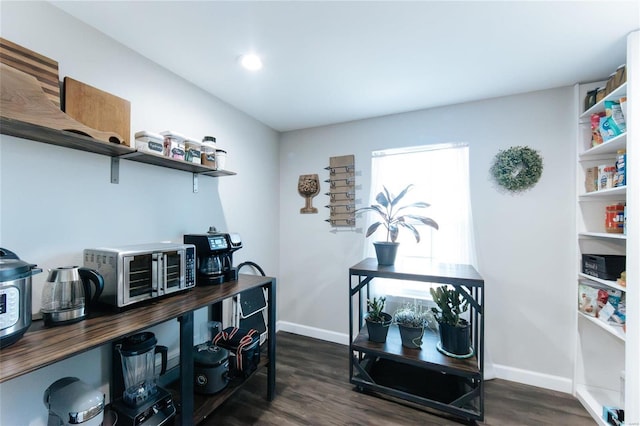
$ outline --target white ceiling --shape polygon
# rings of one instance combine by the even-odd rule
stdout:
[[[387,1],[246,2],[238,1],[104,1],[52,2],[58,7],[278,131],[286,131],[568,85],[606,77],[625,61],[625,35],[640,27],[640,0],[610,1],[417,1],[409,2]],[[239,68],[237,56],[252,50],[263,56],[264,69],[253,73]]]

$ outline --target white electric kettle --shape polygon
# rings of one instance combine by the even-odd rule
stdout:
[[[78,425],[89,426],[102,426],[104,417],[104,408],[105,396],[100,392],[92,388],[87,384],[74,377],[66,377],[56,381],[45,390],[43,399],[45,405],[49,411],[49,425],[53,421],[56,426]]]

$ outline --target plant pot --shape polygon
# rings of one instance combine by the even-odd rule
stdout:
[[[381,314],[384,318],[384,322],[377,322],[371,321],[367,318],[365,318],[369,337],[369,340],[374,342],[381,343],[387,342],[386,340],[389,328],[392,321],[392,315],[382,312]]]
[[[415,349],[421,347],[422,342],[422,338],[424,330],[424,327],[412,327],[399,324],[398,325],[402,342],[402,346]]]
[[[394,242],[373,242],[374,245],[379,266],[380,265],[393,265],[395,261],[396,256],[399,244]]]
[[[440,342],[443,350],[452,354],[459,355],[467,355],[470,351],[470,326],[466,323],[461,326],[455,326],[445,323],[439,323]]]

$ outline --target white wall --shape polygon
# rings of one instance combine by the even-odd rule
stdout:
[[[573,285],[573,246],[574,216],[573,189],[574,163],[573,108],[571,87],[533,93],[285,133],[282,137],[280,154],[281,236],[279,317],[283,328],[346,343],[348,330],[348,268],[362,259],[363,245],[372,243],[363,236],[364,219],[358,219],[357,232],[330,232],[327,209],[321,208],[319,215],[302,215],[298,212],[304,201],[295,191],[299,174],[318,173],[322,181],[328,178],[327,165],[331,156],[355,154],[356,162],[359,207],[368,204],[371,150],[448,142],[467,142],[470,146],[471,191],[479,270],[486,281],[486,344],[499,376],[550,387],[570,392],[574,340]],[[530,191],[517,195],[500,192],[491,181],[488,170],[497,151],[515,145],[527,145],[541,152],[544,162],[544,172],[538,184]],[[320,195],[314,199],[314,206],[328,205],[328,196]],[[322,183],[320,194],[328,192],[328,184]]]
[[[235,263],[250,259],[261,265],[268,275],[278,276],[278,194],[278,133],[133,52],[46,3],[2,2],[1,37],[59,61],[60,77],[68,76],[131,101],[131,130],[161,131],[170,129],[197,138],[212,134],[229,153],[227,168],[237,172],[237,176],[217,178],[199,177],[199,193],[192,193],[192,174],[128,161],[120,161],[120,185],[110,184],[110,158],[1,135],[0,140],[0,246],[13,250],[22,258],[45,269],[80,263],[83,248],[114,244],[132,244],[167,240],[181,242],[183,233],[204,233],[211,224],[223,231],[239,232],[245,247],[235,254]],[[41,401],[44,388],[64,375],[74,375],[108,393],[108,350],[100,348],[0,385],[0,424],[45,424],[47,411]],[[159,327],[160,343],[177,347],[177,321]],[[42,285],[47,272],[34,276],[34,313],[39,310]],[[207,318],[202,311],[197,318]],[[196,326],[196,334],[204,328]]]

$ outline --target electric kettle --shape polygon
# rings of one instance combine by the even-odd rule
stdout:
[[[66,377],[56,381],[47,388],[44,393],[43,401],[49,412],[49,420],[48,424],[52,424],[51,419],[56,426],[65,425],[102,426],[104,418],[104,408],[105,396],[100,392],[92,388],[87,384],[74,377]]]
[[[97,271],[84,267],[70,266],[51,269],[43,288],[41,313],[42,313],[45,325],[54,325],[72,323],[84,319],[88,314],[91,306],[95,305],[104,288],[104,279]],[[90,283],[94,284],[93,298]]]

